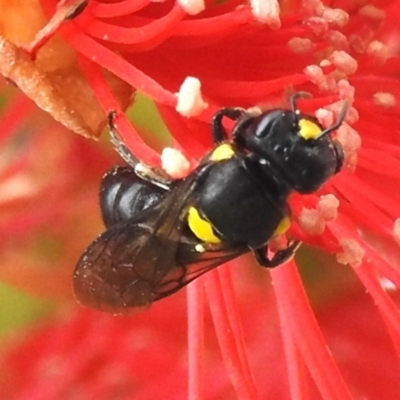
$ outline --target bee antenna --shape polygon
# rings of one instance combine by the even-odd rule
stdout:
[[[320,135],[314,140],[317,140],[329,134],[339,128],[342,124],[343,123],[348,111],[349,107],[349,102],[346,100],[344,100],[343,103],[340,113],[336,122],[332,125],[320,133]]]
[[[309,99],[313,97],[311,93],[307,92],[300,91],[293,94],[290,98],[291,111],[293,112],[295,123],[295,125],[298,125],[298,118],[299,110],[297,106],[296,102],[298,98],[307,98]]]

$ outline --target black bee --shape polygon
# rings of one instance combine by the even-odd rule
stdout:
[[[348,109],[345,103],[336,123],[325,130],[314,117],[302,113],[297,109],[296,100],[299,96],[308,97],[306,93],[299,92],[291,97],[291,109],[273,109],[257,115],[238,108],[225,108],[218,111],[212,119],[212,133],[215,147],[185,179],[170,180],[161,171],[143,164],[134,157],[111,129],[113,144],[130,166],[115,168],[104,176],[100,192],[101,212],[107,229],[85,251],[78,262],[73,279],[75,297],[84,305],[114,313],[126,313],[130,307],[143,307],[172,294],[206,272],[251,250],[261,266],[272,268],[290,259],[301,243],[297,241],[289,242],[287,248],[277,251],[270,260],[267,255],[268,240],[288,228],[290,211],[287,201],[290,192],[310,193],[315,191],[342,168],[343,160],[342,146],[329,135],[342,124]],[[237,122],[229,137],[222,124],[224,116]]]

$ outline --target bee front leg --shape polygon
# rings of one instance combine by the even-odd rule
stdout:
[[[214,114],[212,121],[212,137],[215,144],[220,143],[228,139],[228,135],[225,128],[223,127],[222,120],[225,117],[235,121],[240,119],[245,113],[245,110],[241,108],[222,108]]]
[[[271,260],[267,257],[268,246],[260,248],[253,250],[253,252],[259,265],[268,268],[273,268],[285,263],[292,259],[299,247],[300,247],[301,243],[300,241],[295,240],[290,242],[286,248],[277,251],[273,256]]]

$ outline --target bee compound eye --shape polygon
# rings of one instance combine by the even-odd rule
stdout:
[[[344,151],[342,146],[339,141],[335,141],[333,144],[336,157],[336,163],[335,174],[339,172],[342,168],[344,163]]]

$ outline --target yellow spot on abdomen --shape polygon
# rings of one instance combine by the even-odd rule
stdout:
[[[207,221],[203,219],[200,215],[198,211],[195,207],[190,207],[188,213],[188,223],[189,227],[193,233],[196,237],[204,242],[216,244],[222,242],[219,238],[215,236],[211,224]]]
[[[211,162],[212,161],[219,161],[223,160],[228,159],[234,156],[235,152],[231,145],[226,143],[217,147],[212,153],[210,157]]]
[[[275,230],[274,232],[274,236],[277,236],[282,234],[286,232],[289,228],[291,224],[291,221],[289,217],[283,217],[278,226]]]
[[[301,119],[299,122],[300,131],[299,133],[302,138],[306,140],[312,139],[316,139],[320,134],[321,132],[321,128],[314,122],[310,120],[306,119]]]

